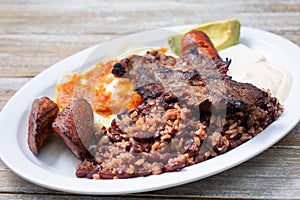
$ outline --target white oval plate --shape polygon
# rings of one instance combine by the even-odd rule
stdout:
[[[27,123],[31,105],[35,98],[43,96],[53,97],[56,83],[58,76],[66,70],[73,71],[79,70],[81,65],[96,47],[89,48],[70,57],[52,66],[35,77],[20,89],[10,100],[3,109],[0,116],[0,127],[1,133],[0,148],[1,158],[3,162],[17,174],[30,182],[49,188],[61,191],[83,194],[122,194],[148,191],[172,187],[201,179],[223,171],[233,167],[257,155],[274,144],[287,134],[300,121],[300,107],[298,104],[300,100],[300,48],[291,42],[281,37],[271,33],[251,28],[242,27],[240,42],[255,50],[265,56],[269,61],[286,69],[292,75],[292,87],[289,95],[284,102],[285,110],[282,116],[268,127],[256,137],[233,150],[210,160],[191,166],[185,168],[178,172],[164,173],[160,175],[152,175],[147,177],[113,180],[98,180],[80,179],[75,177],[75,166],[79,162],[62,143],[60,139],[54,136],[46,143],[39,156],[34,156],[29,150],[27,143]],[[166,28],[170,30],[182,30],[191,26],[182,26]],[[162,41],[166,41],[166,37],[158,35]],[[118,43],[118,39],[110,42]]]

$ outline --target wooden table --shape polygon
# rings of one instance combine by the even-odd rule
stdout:
[[[242,1],[235,0],[219,1],[198,1],[194,0],[184,1],[160,1],[140,0],[129,1],[73,0],[69,2],[57,0],[34,1],[18,0],[14,1],[6,0],[0,0],[0,111],[16,91],[33,77],[53,64],[79,51],[96,44],[117,33],[150,26],[158,27],[199,23],[235,17],[239,19],[243,25],[257,28],[269,31],[285,37],[300,46],[300,0],[281,1],[277,0],[260,1],[256,0]],[[211,177],[188,184],[164,190],[120,196],[135,199],[166,198],[190,198],[194,199],[219,198],[242,198],[249,199],[253,198],[268,199],[300,199],[300,124],[298,124],[287,136],[275,145],[260,155],[234,168]],[[23,180],[13,173],[4,163],[0,160],[0,199],[74,199],[81,198],[81,196],[51,190],[35,185]],[[99,198],[91,196],[87,199]]]

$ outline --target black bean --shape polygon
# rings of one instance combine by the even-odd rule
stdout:
[[[137,176],[135,173],[129,174],[125,172],[122,171],[120,174],[120,172],[116,173],[116,177],[117,177],[121,179],[128,178],[132,178]]]
[[[111,126],[109,130],[111,131],[109,132],[116,131],[121,132],[120,128],[119,127],[116,122],[116,119],[113,119],[111,123]]]
[[[83,169],[80,169],[76,170],[76,177],[81,178],[82,178],[86,177],[88,172],[86,171],[88,170]]]
[[[165,103],[162,103],[163,106],[165,110],[168,110],[169,108],[169,104]]]
[[[133,138],[135,141],[142,142],[146,142],[150,143],[154,141],[154,137],[152,133],[150,132],[137,132],[133,134]]]
[[[109,138],[111,141],[115,143],[116,142],[121,142],[123,138],[119,135],[117,134],[109,134]]]
[[[170,134],[169,132],[169,134],[173,139],[177,134],[175,133],[179,132],[173,129]]]
[[[130,142],[129,141],[126,145],[125,150],[128,151],[129,151],[132,146],[132,143]]]
[[[152,174],[151,170],[146,169],[142,168],[140,170],[139,168],[138,175],[141,176],[148,176]]]
[[[251,115],[248,115],[246,118],[245,128],[249,130],[250,129],[253,127],[253,119]]]
[[[164,98],[165,102],[169,103],[167,104],[173,103],[178,101],[177,97],[173,94],[172,93],[168,93],[164,95]]]
[[[278,113],[274,111],[272,114],[272,119],[275,120],[278,118]],[[271,123],[271,122],[270,121],[270,123]]]
[[[98,173],[100,176],[100,178],[105,179],[111,179],[116,175],[110,171],[101,171]]]
[[[95,166],[87,175],[87,178],[92,179],[94,174],[98,173],[100,168],[100,165]]]

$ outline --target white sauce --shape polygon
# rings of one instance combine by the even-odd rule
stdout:
[[[232,76],[233,79],[240,82],[250,83],[260,88],[265,90],[270,89],[271,94],[276,97],[282,102],[286,99],[289,93],[291,87],[292,81],[290,75],[282,68],[271,63],[266,61],[265,57],[259,54],[242,44],[238,44],[219,52],[222,58],[225,59],[226,57],[232,59],[232,62],[229,68],[228,75]]]
[[[267,62],[260,62],[253,64],[246,67],[242,68],[243,70],[238,71],[235,73],[230,75],[236,80],[242,82],[248,82],[253,84],[259,88],[268,89],[270,89],[271,93],[272,94],[277,97],[280,101],[284,101],[288,95],[291,87],[291,79],[289,75],[281,68],[271,63]]]
[[[221,51],[219,53],[222,58],[225,59],[226,57],[231,59],[231,64],[229,68],[229,72],[227,73],[234,73],[241,70],[241,68],[246,67],[249,65],[259,62],[266,61],[266,58],[262,55],[259,54],[246,46],[242,44],[237,44],[239,45],[232,46]]]

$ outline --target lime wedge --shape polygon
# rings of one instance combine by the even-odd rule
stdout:
[[[211,22],[207,23],[201,25],[184,31],[174,35],[168,37],[168,42],[171,49],[176,55],[181,56],[181,52],[182,48],[181,41],[182,37],[188,32],[192,30],[197,30],[205,32],[209,37],[213,44],[217,50],[221,50],[230,46],[237,44],[240,34],[240,22],[236,19],[227,19],[229,20]]]

